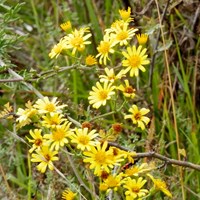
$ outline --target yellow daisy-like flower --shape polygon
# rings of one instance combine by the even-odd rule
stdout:
[[[99,142],[96,146],[97,147],[91,146],[91,151],[83,152],[83,153],[86,157],[83,161],[87,163],[90,163],[90,169],[94,169],[94,174],[96,175],[100,175],[102,170],[103,170],[109,173],[110,172],[110,168],[113,168],[114,165],[113,160],[110,159],[111,157],[112,152],[110,150],[106,150],[108,145],[107,141],[106,143],[105,141],[102,146]]]
[[[113,68],[110,69],[106,67],[105,70],[106,75],[101,75],[99,76],[100,80],[100,82],[104,82],[109,81],[113,83],[115,80],[120,79],[124,76],[125,76],[125,74],[124,70],[121,70],[116,76]]]
[[[122,177],[122,173],[121,173],[117,175],[116,174],[110,175],[105,179],[104,180],[102,183],[100,183],[99,189],[102,191],[106,191],[108,192],[113,189],[115,191],[117,191],[119,187],[120,187],[122,183],[121,181]]]
[[[139,45],[142,45],[146,44],[146,43],[148,39],[148,35],[146,34],[136,34],[136,35]]]
[[[67,189],[64,191],[63,191],[62,195],[62,199],[67,200],[74,200],[77,195],[77,193],[72,192],[69,188]]]
[[[96,56],[98,58],[99,56],[99,63],[102,64],[102,62],[105,66],[107,62],[107,58],[109,61],[109,56],[108,58],[109,53],[114,53],[114,49],[111,47],[114,47],[116,43],[117,42],[112,41],[114,40],[110,38],[109,35],[110,34],[105,34],[103,40],[104,41],[101,41],[97,48],[98,53],[99,52]]]
[[[70,129],[71,122],[65,122],[65,123],[61,125],[58,125],[54,128],[56,129],[53,129],[51,134],[45,134],[44,137],[46,140],[47,138],[49,142],[52,142],[51,147],[51,149],[54,149],[58,151],[61,145],[61,147],[62,147],[69,142],[68,139],[69,137],[72,133]]]
[[[60,102],[56,101],[57,99],[57,97],[55,97],[50,101],[48,97],[44,97],[43,99],[38,99],[33,107],[39,110],[37,111],[41,114],[55,112],[61,112],[61,109],[67,106],[68,105],[64,105],[58,106],[56,105]]]
[[[94,85],[92,88],[93,91],[90,91],[89,96],[90,94],[89,98],[88,96],[89,104],[93,104],[93,108],[99,109],[98,108],[102,105],[106,105],[107,100],[111,99],[111,96],[115,94],[115,92],[113,91],[115,88],[116,87],[112,85],[112,83],[107,82],[109,81],[105,81],[103,87],[98,81],[96,84],[96,88]]]
[[[116,22],[114,27],[110,27],[112,28],[107,30],[109,30],[109,32],[113,32],[114,33],[109,36],[112,37],[115,42],[120,44],[120,46],[127,45],[129,40],[131,40],[135,34],[136,31],[138,31],[138,29],[132,28],[128,28],[129,23],[123,22],[124,23],[119,22],[119,24]]]
[[[126,198],[127,199],[129,200],[143,197],[147,195],[148,191],[147,189],[142,189],[142,188],[145,184],[147,182],[145,179],[144,181],[142,177],[140,177],[136,180],[137,179],[132,179],[129,177],[124,180],[124,185],[122,186],[128,190],[125,192]]]
[[[76,51],[83,51],[85,49],[85,45],[87,45],[91,43],[92,42],[86,40],[92,36],[92,34],[90,33],[87,32],[89,32],[89,28],[88,27],[86,28],[80,28],[79,30],[75,29],[74,31],[63,38],[64,42],[66,43],[67,49],[72,49],[72,55],[75,55]],[[84,36],[85,33],[87,33],[89,34],[87,34]]]
[[[54,45],[54,46],[49,54],[49,56],[52,60],[55,56],[55,58],[59,58],[58,57],[63,51],[67,49],[66,43],[62,40],[64,39],[61,39],[58,44]]]
[[[153,181],[155,190],[158,190],[156,191],[160,190],[161,191],[166,195],[171,198],[172,198],[172,194],[170,192],[167,188],[167,186],[165,182],[160,179],[155,179],[151,174],[147,174],[151,179]]]
[[[100,134],[96,133],[96,130],[93,130],[89,131],[88,128],[78,129],[76,128],[74,132],[70,137],[71,139],[71,143],[75,143],[77,144],[77,148],[80,149],[82,150],[80,151],[83,151],[87,149],[89,151],[91,150],[91,146],[95,146],[98,142],[93,140]]]
[[[43,119],[42,124],[44,127],[50,128],[54,128],[58,125],[59,125],[64,122],[68,120],[66,119],[64,119],[62,114],[56,113],[50,113],[45,116],[42,116]]]
[[[16,113],[18,117],[16,120],[18,122],[17,127],[21,128],[22,127],[26,125],[31,123],[31,118],[35,115],[37,114],[37,110],[33,107],[31,102],[29,101],[25,104],[26,108],[26,109],[19,108],[17,111],[17,113]]]
[[[130,75],[131,77],[135,75],[136,76],[138,76],[139,72],[139,69],[144,72],[146,70],[143,65],[146,65],[150,63],[150,62],[147,58],[148,55],[145,55],[145,54],[147,50],[145,47],[143,50],[141,44],[137,49],[136,46],[129,47],[127,48],[127,52],[122,52],[122,53],[126,59],[122,61],[122,65],[128,69],[125,70],[126,74],[129,70],[130,71]]]
[[[125,115],[124,119],[125,118],[126,119],[130,118],[132,120],[133,124],[138,124],[138,128],[139,126],[143,131],[145,128],[145,124],[147,125],[149,123],[150,119],[147,117],[143,115],[146,115],[149,111],[150,113],[150,110],[145,108],[143,108],[139,110],[137,106],[136,105],[132,105],[132,106],[129,110],[129,112],[133,113],[129,115]]]
[[[89,66],[91,66],[97,64],[97,62],[96,58],[92,55],[88,55],[85,60],[85,64]]]
[[[127,79],[123,82],[125,82],[125,86],[121,84],[121,85],[117,87],[117,89],[122,91],[125,97],[127,97],[134,98],[135,96],[135,92],[136,90],[130,85],[128,80]]]
[[[61,29],[65,31],[71,30],[72,26],[70,21],[67,21],[67,22],[60,24]]]
[[[125,176],[129,177],[132,176],[137,176],[141,173],[142,173],[155,169],[151,167],[148,167],[150,166],[146,163],[142,163],[142,164],[138,166],[139,165],[134,165],[134,166],[129,168],[125,170],[124,175]]]
[[[53,162],[54,161],[58,160],[58,157],[56,156],[58,153],[59,152],[50,150],[48,146],[42,146],[41,148],[36,150],[36,151],[37,152],[32,154],[31,162],[38,162],[41,164],[37,165],[37,169],[42,173],[44,173],[46,171],[47,167],[51,170],[53,170],[54,169]]]
[[[32,147],[29,151],[29,153],[32,153],[34,150],[39,148],[44,145],[44,140],[42,134],[41,136],[42,130],[40,129],[35,129],[32,131],[31,129],[29,132],[33,139],[31,139],[27,137],[26,137],[30,143],[33,143]]]
[[[122,9],[118,11],[120,12],[119,13],[121,17],[124,21],[127,21],[130,17],[131,13],[131,9],[129,6],[127,10]]]

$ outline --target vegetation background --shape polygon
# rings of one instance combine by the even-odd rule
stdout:
[[[138,151],[143,152],[152,150],[171,158],[184,160],[200,164],[200,85],[200,6],[198,0],[158,0],[159,10],[166,43],[163,43],[159,20],[158,9],[154,0],[123,0],[103,0],[0,0],[0,103],[1,109],[8,101],[16,109],[29,100],[37,100],[33,87],[40,91],[44,95],[51,97],[58,97],[60,101],[64,102],[69,105],[70,116],[81,122],[86,118],[88,92],[97,80],[96,69],[82,70],[70,70],[57,73],[54,66],[69,66],[73,64],[70,60],[61,58],[52,61],[48,55],[53,45],[57,43],[64,34],[58,25],[70,19],[73,27],[79,27],[86,24],[91,27],[92,34],[94,34],[91,52],[96,53],[96,48],[102,37],[103,30],[111,24],[118,15],[118,10],[130,6],[134,20],[133,26],[139,28],[142,33],[149,33],[149,38],[147,47],[151,62],[147,72],[138,79],[137,91],[140,95],[140,101],[144,101],[152,111],[151,122],[147,134],[125,132],[131,140],[137,139]],[[37,172],[27,156],[28,147],[19,139],[25,137],[27,130],[20,131],[18,135],[14,135],[13,123],[2,118],[0,126],[0,199],[61,199],[61,193],[66,187],[61,177],[57,173],[43,175]],[[174,199],[200,199],[200,173],[191,169],[183,169],[183,183],[181,183],[178,167],[168,166],[159,170],[159,174],[167,183]],[[62,158],[58,168],[71,172],[70,166]],[[24,81],[15,81],[12,73],[8,73],[10,68],[24,79]],[[69,179],[73,179],[73,172],[65,174]],[[159,195],[155,199],[168,199],[166,197]],[[77,168],[81,164],[80,160],[76,161]],[[169,72],[167,66],[169,65]]]

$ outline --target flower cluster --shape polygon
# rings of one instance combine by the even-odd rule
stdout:
[[[123,150],[111,144],[110,141],[116,140],[122,131],[122,126],[123,122],[113,124],[109,130],[104,130],[97,128],[93,128],[90,122],[86,122],[80,127],[64,114],[63,110],[68,108],[66,104],[60,104],[56,98],[49,99],[48,96],[37,100],[34,104],[28,101],[25,109],[19,108],[17,112],[17,128],[19,129],[27,125],[31,125],[36,128],[30,129],[27,139],[31,145],[29,152],[31,155],[31,161],[38,163],[37,168],[40,172],[45,173],[47,169],[54,170],[54,162],[59,160],[59,155],[64,147],[71,149],[74,156],[81,156],[87,170],[91,170],[97,178],[99,186],[99,193],[107,194],[110,191],[118,192],[128,200],[137,199],[142,199],[158,190],[170,197],[172,196],[163,180],[153,178],[153,171],[156,167],[144,162],[137,162],[133,159],[137,152]],[[94,109],[99,109],[103,106],[107,106],[108,109],[113,108],[112,103],[118,106],[116,102],[119,98],[124,100],[118,111],[126,104],[123,110],[128,109],[123,115],[122,119],[130,120],[131,126],[145,129],[150,120],[146,115],[151,111],[146,108],[139,109],[134,100],[136,96],[136,90],[133,85],[133,77],[139,76],[139,71],[145,72],[145,66],[150,63],[147,53],[147,49],[144,46],[148,37],[145,35],[137,35],[138,45],[133,44],[138,28],[130,27],[130,23],[134,19],[130,17],[131,11],[130,7],[128,10],[120,10],[119,12],[121,19],[116,20],[111,26],[105,30],[103,39],[97,47],[98,55],[90,55],[85,58],[85,64],[89,66],[98,64],[103,66],[112,61],[112,56],[117,57],[117,62],[112,64],[118,67],[114,67],[106,66],[103,73],[99,75],[99,79],[96,84],[89,93],[89,103]],[[69,55],[73,55],[85,51],[86,46],[92,42],[88,40],[92,35],[88,28],[73,29],[69,21],[60,25],[66,34],[53,48],[49,54],[50,58],[57,58],[60,54]],[[68,189],[62,193],[62,199],[74,199],[78,194]],[[154,185],[151,189],[147,189],[147,181],[152,181]],[[111,106],[107,105],[110,100]]]

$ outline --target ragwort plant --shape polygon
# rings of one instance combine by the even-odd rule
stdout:
[[[153,196],[157,192],[161,191],[167,196],[171,198],[172,196],[165,182],[158,177],[155,177],[156,165],[149,162],[134,159],[137,153],[133,147],[133,150],[120,146],[120,140],[122,132],[128,127],[145,132],[150,121],[149,115],[150,111],[145,105],[138,105],[134,100],[137,96],[137,91],[133,86],[140,73],[144,73],[150,62],[148,56],[145,44],[148,38],[147,34],[136,34],[139,30],[129,25],[134,19],[130,17],[131,11],[130,7],[126,10],[118,10],[121,18],[113,22],[111,26],[104,31],[104,35],[97,48],[98,54],[87,54],[87,49],[90,48],[92,34],[90,32],[89,27],[74,28],[69,20],[60,26],[66,34],[52,49],[49,54],[50,59],[56,59],[62,56],[67,56],[73,60],[74,64],[93,69],[97,65],[104,67],[103,73],[98,74],[99,79],[88,94],[88,118],[85,122],[81,123],[70,117],[68,112],[68,105],[60,103],[56,97],[50,99],[46,96],[39,99],[35,102],[28,101],[25,105],[25,108],[18,108],[16,115],[16,127],[19,132],[23,127],[29,128],[29,134],[26,139],[30,146],[29,151],[31,162],[37,164],[36,168],[40,173],[45,173],[49,170],[55,170],[66,182],[67,188],[62,194],[62,199],[104,199],[107,197],[110,199],[144,199]],[[74,171],[78,182],[70,183],[61,171],[56,165],[61,154],[67,158]],[[104,129],[100,128],[101,124],[95,127],[93,121],[100,119],[105,123],[107,123],[106,117],[111,117],[114,122],[111,128]],[[83,161],[83,169],[78,169],[73,163],[71,159],[72,155],[74,159],[79,158]],[[4,113],[0,114],[5,117],[12,108],[8,105],[5,105]],[[98,115],[94,116],[94,110],[98,110]],[[110,122],[105,126],[110,127]]]

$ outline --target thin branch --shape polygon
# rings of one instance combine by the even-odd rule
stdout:
[[[180,166],[190,168],[195,170],[200,171],[200,165],[192,163],[187,161],[183,161],[169,158],[160,154],[159,154],[155,152],[147,152],[143,153],[135,153],[137,154],[132,157],[134,158],[138,158],[138,159],[147,157],[150,158],[156,158],[160,160],[165,161],[166,165],[168,164]],[[121,146],[116,143],[112,142],[107,143],[111,146],[114,146],[125,151],[128,151],[130,152],[133,151],[125,147]]]
[[[25,80],[22,78],[15,78],[17,79],[13,78],[15,79],[0,79],[0,83],[14,82],[20,82]]]

